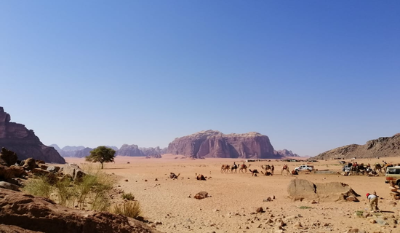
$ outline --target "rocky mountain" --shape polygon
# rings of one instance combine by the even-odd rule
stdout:
[[[209,130],[203,131],[190,135],[178,138],[169,144],[167,152],[173,154],[178,154],[198,158],[276,158],[280,158],[281,156],[274,153],[274,149],[269,140],[268,136],[254,132],[243,134],[224,134],[218,131]]]
[[[300,157],[299,155],[292,152],[291,150],[283,149],[284,150],[279,150],[275,151],[275,155],[276,154],[282,157]]]
[[[4,111],[3,107],[0,107],[0,147],[4,147],[17,153],[19,159],[23,160],[32,157],[32,158],[42,160],[49,163],[60,163],[64,164],[65,162],[64,158],[52,147],[45,146],[35,134],[33,130],[29,130],[22,124],[11,122],[11,118],[9,114]]]
[[[390,137],[381,137],[377,139],[371,140],[366,142],[366,144],[362,145],[353,144],[333,149],[322,153],[312,159],[318,159],[322,160],[338,158],[343,158],[347,159],[356,157],[357,158],[364,158],[385,157],[389,157],[400,156],[400,133]]]
[[[90,155],[90,153],[93,149],[94,148],[89,148],[87,147],[81,150],[76,151],[75,155],[72,157],[82,158]]]
[[[161,158],[161,155],[167,153],[167,148],[160,149],[162,148],[159,147],[150,147],[146,148],[139,148],[143,153],[145,156],[157,158]]]
[[[125,156],[131,156],[136,157],[141,156],[145,156],[145,154],[140,150],[138,146],[133,144],[131,145],[125,144],[123,145],[122,145],[120,149],[116,152],[116,155]]]

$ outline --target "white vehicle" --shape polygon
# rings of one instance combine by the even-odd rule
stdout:
[[[307,165],[302,165],[300,166],[295,168],[295,170],[300,171],[308,171],[306,170],[311,171],[313,170],[313,166]]]

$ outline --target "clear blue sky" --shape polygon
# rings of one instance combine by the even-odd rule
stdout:
[[[194,1],[181,0],[161,1],[26,1],[0,1],[0,103],[11,116],[12,121],[24,124],[35,132],[45,144],[97,146],[108,145],[136,144],[142,147],[157,146],[166,147],[174,138],[209,129],[219,130],[224,133],[242,133],[254,131],[267,135],[275,149],[289,149],[303,156],[312,156],[336,147],[354,143],[363,144],[368,140],[384,136],[391,136],[400,131],[400,1],[337,1],[269,1],[265,0],[243,1]]]

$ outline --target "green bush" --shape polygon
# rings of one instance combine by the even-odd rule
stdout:
[[[312,207],[306,206],[301,206],[298,208],[303,209],[312,209]]]
[[[131,193],[123,193],[122,196],[123,199],[126,200],[133,201],[135,198],[133,194]]]
[[[126,202],[122,203],[124,204],[115,205],[112,211],[112,212],[116,214],[120,214],[128,217],[135,218],[135,219],[139,217],[141,213],[141,210],[139,202],[135,201],[130,201]]]

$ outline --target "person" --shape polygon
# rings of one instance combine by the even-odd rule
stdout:
[[[235,162],[234,161],[233,169],[237,169],[238,166],[237,166]]]
[[[368,201],[369,199],[370,211],[373,212],[379,211],[378,210],[378,195],[377,197],[375,190],[372,194],[368,193],[366,194]]]

